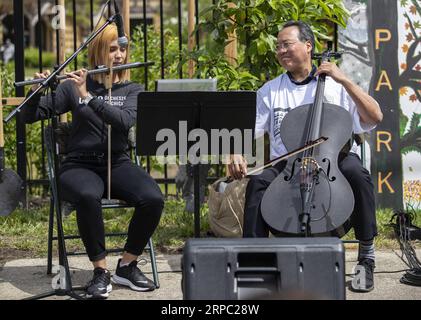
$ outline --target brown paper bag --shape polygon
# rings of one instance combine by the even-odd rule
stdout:
[[[209,186],[209,196],[208,200],[209,212],[209,221],[211,229],[216,236],[221,237],[242,237],[243,231],[243,222],[245,198],[246,189],[249,179],[245,178],[241,180],[236,180],[226,183],[228,178],[225,177],[218,180]],[[225,191],[219,192],[221,184],[227,183]]]

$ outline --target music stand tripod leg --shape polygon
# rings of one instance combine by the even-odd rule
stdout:
[[[60,281],[63,281],[63,283],[60,282],[60,288],[56,288],[51,291],[30,297],[22,300],[36,300],[46,298],[53,296],[68,296],[75,299],[80,300],[85,299],[74,291],[83,291],[86,289],[83,287],[72,287],[72,282],[70,274],[69,262],[67,258],[66,251],[66,246],[64,238],[64,234],[60,206],[60,201],[58,197],[57,180],[57,173],[56,166],[54,166],[55,176],[52,181],[51,190],[56,201],[54,201],[55,205],[54,210],[56,214],[57,228],[57,242],[59,261],[60,268],[59,269]],[[52,135],[54,135],[54,130],[52,130]]]
[[[83,297],[75,293],[76,290],[85,290],[82,287],[74,288],[72,286],[68,261],[66,251],[63,227],[62,222],[61,208],[59,194],[59,184],[57,180],[59,177],[58,173],[59,163],[58,155],[54,152],[52,152],[53,156],[53,166],[54,178],[52,179],[51,188],[52,195],[55,200],[54,203],[54,209],[56,214],[58,250],[60,269],[59,267],[60,281],[64,281],[64,283],[60,283],[60,288],[56,288],[51,291],[30,297],[23,300],[35,300],[45,298],[56,295],[57,296],[68,296],[75,299],[84,299]],[[52,127],[50,140],[53,151],[56,145],[55,132],[58,126],[58,121],[57,116],[52,116]],[[55,91],[57,87],[57,81],[51,81],[50,84],[52,101],[53,107],[55,104]],[[64,272],[64,276],[62,276],[63,270]]]
[[[64,281],[64,283],[60,283],[60,287],[48,292],[36,295],[22,300],[36,300],[45,298],[53,296],[68,296],[77,300],[81,300],[86,299],[74,291],[84,291],[86,287],[72,287],[71,277],[70,272],[66,251],[63,228],[62,225],[62,218],[60,210],[60,205],[59,201],[55,201],[56,204],[55,209],[56,213],[57,229],[58,251],[60,269],[59,267],[60,277],[60,281]],[[54,194],[57,195],[56,190],[57,192],[56,186],[51,189],[54,189]],[[62,272],[64,272],[64,276],[62,278]]]
[[[194,234],[196,238],[200,238],[200,164],[193,165],[194,188]]]

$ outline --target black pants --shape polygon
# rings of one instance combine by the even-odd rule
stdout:
[[[375,209],[374,189],[370,174],[362,165],[360,158],[354,153],[350,153],[339,160],[339,168],[342,173],[350,184],[355,198],[355,203],[354,210],[351,217],[351,223],[355,232],[356,239],[361,240],[369,240],[373,238],[377,235],[377,231]],[[286,162],[281,162],[273,167],[266,169],[259,175],[251,176],[246,191],[243,233],[243,237],[268,237],[270,228],[264,220],[261,214],[260,206],[264,193],[274,179],[281,173],[285,166]]]
[[[101,160],[91,161],[70,159],[64,163],[60,171],[59,180],[61,199],[74,204],[76,208],[78,229],[81,237],[91,261],[97,261],[105,258],[106,254],[103,217],[102,218],[101,200],[107,194],[107,168],[106,161]],[[134,255],[140,255],[157,226],[160,219],[164,204],[163,196],[158,186],[151,176],[141,168],[124,156],[113,159],[111,178],[111,198],[123,200],[130,205],[136,206],[128,228],[128,237],[124,250]]]

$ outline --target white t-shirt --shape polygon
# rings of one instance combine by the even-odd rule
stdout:
[[[280,136],[280,129],[281,123],[287,112],[296,107],[307,104],[313,103],[317,85],[317,78],[312,80],[308,84],[298,85],[293,83],[287,74],[283,74],[268,82],[257,91],[256,112],[256,123],[255,127],[256,133],[256,138],[268,132],[270,139],[270,158],[274,159],[288,152],[287,151]],[[372,130],[375,126],[361,123],[357,108],[354,102],[342,85],[336,82],[330,77],[326,77],[326,82],[324,94],[324,101],[333,104],[341,106],[350,112],[353,119],[353,132],[357,134]],[[353,153],[357,151],[357,146],[354,142],[352,149]]]

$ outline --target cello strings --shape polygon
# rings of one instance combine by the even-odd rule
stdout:
[[[306,150],[305,154],[304,152],[303,164],[305,167],[304,173],[302,169],[302,182],[306,184],[306,189],[311,188],[311,182],[308,181],[308,177],[309,177],[311,173],[311,169],[310,164],[311,164],[311,160],[310,160],[313,154],[313,148]],[[315,121],[314,116],[315,118],[315,109],[314,104],[315,106],[316,98],[315,100],[311,106],[310,115],[310,121],[306,139],[307,139],[306,143],[308,143],[311,139],[311,134],[313,126]],[[315,99],[318,95],[318,90],[320,82],[320,76],[317,84],[316,95]]]

